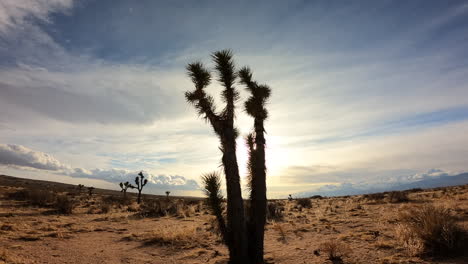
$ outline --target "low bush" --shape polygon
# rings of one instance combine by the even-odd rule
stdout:
[[[385,194],[383,193],[373,193],[369,194],[365,194],[363,197],[369,200],[375,201],[376,202],[384,200],[385,196]]]
[[[26,201],[30,204],[36,206],[45,207],[49,206],[55,202],[56,198],[56,194],[52,192],[34,189],[22,189],[8,195],[8,198],[17,200]]]
[[[319,250],[322,253],[326,254],[327,258],[334,263],[337,262],[339,263],[342,262],[343,258],[348,256],[349,255],[351,251],[349,247],[345,244],[336,240],[331,240],[325,242],[320,245]]]
[[[284,219],[284,213],[285,209],[284,206],[279,203],[275,201],[270,201],[272,202],[268,202],[267,207],[267,220],[272,221],[283,221]]]
[[[76,205],[76,202],[72,199],[65,195],[61,195],[57,196],[54,206],[57,211],[58,212],[64,214],[72,214],[74,209]]]
[[[311,199],[307,198],[300,198],[296,200],[297,205],[299,205],[304,208],[311,208],[312,206],[312,204]]]
[[[389,202],[392,203],[399,203],[408,202],[409,200],[408,194],[405,192],[397,191],[393,191],[389,193],[388,194]]]
[[[425,205],[420,207],[412,207],[401,212],[398,216],[400,223],[397,229],[397,236],[399,239],[408,250],[411,255],[423,255],[425,254],[435,256],[453,256],[463,254],[466,249],[466,243],[468,243],[468,236],[466,231],[457,224],[456,217],[451,214],[449,209],[442,207],[438,207],[431,205]]]

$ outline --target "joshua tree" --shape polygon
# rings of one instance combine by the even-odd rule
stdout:
[[[135,189],[133,188],[137,188],[131,184],[128,181],[124,183],[122,182],[120,182],[121,192],[123,192],[123,197],[125,201],[126,198],[126,193],[128,188]]]
[[[216,217],[220,233],[224,243],[227,244],[227,230],[225,221],[222,215],[222,203],[223,197],[220,191],[221,183],[219,173],[213,172],[202,175],[202,179],[204,186],[205,193],[208,198],[208,204],[211,210],[213,215]]]
[[[234,127],[235,103],[239,97],[238,91],[235,89],[234,85],[237,75],[232,57],[232,52],[228,50],[224,50],[211,54],[215,64],[215,69],[218,75],[217,79],[224,88],[221,94],[225,105],[224,109],[219,113],[217,113],[213,97],[206,94],[205,89],[211,82],[211,74],[201,62],[190,63],[187,67],[188,74],[195,86],[195,90],[191,91],[185,93],[186,100],[196,108],[200,116],[209,121],[220,141],[220,149],[222,153],[222,162],[226,179],[227,193],[227,243],[229,250],[231,263],[235,264],[248,263],[248,245],[243,202],[241,194],[240,180],[236,152],[236,139],[238,135],[237,129]]]
[[[166,191],[165,194],[166,192],[166,198],[169,199],[169,197],[170,191]]]
[[[84,185],[83,184],[78,184],[77,189],[78,187],[78,191],[81,195],[82,189],[83,191]]]
[[[266,221],[267,200],[266,193],[266,175],[265,152],[264,122],[268,116],[268,112],[264,106],[270,96],[271,92],[270,88],[266,85],[260,84],[252,80],[252,75],[251,71],[248,67],[244,67],[239,72],[240,81],[251,95],[247,100],[244,105],[245,110],[247,114],[254,118],[254,131],[247,136],[247,143],[249,151],[249,162],[248,166],[249,176],[250,198],[251,202],[248,227],[249,231],[249,257],[252,263],[264,263],[263,254],[264,228]]]
[[[91,196],[92,196],[93,192],[93,191],[95,188],[91,186],[92,187],[88,187],[88,195]]]
[[[144,176],[142,171],[140,171],[140,172],[136,178],[135,179],[136,187],[138,191],[138,195],[137,202],[139,205],[141,202],[141,192],[144,186],[147,184],[148,180],[143,178],[145,177]]]
[[[289,193],[288,200],[290,201],[294,200],[293,199],[292,195],[290,194]]]

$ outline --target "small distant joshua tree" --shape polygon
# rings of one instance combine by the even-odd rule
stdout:
[[[129,187],[130,188],[132,189],[136,188],[135,186],[131,184],[128,181],[124,183],[122,182],[120,182],[121,192],[123,192],[123,198],[126,199],[126,193]]]
[[[138,190],[138,194],[137,203],[140,204],[141,202],[141,194],[143,187],[147,184],[148,180],[143,178],[145,177],[144,176],[142,171],[140,171],[140,172],[136,178],[135,177],[136,189]]]
[[[289,193],[288,200],[290,201],[294,200],[293,199],[292,195],[290,194]]]
[[[91,196],[92,196],[93,192],[93,191],[95,188],[91,186],[92,187],[88,187],[88,195]]]
[[[82,184],[78,184],[77,189],[78,187],[78,192],[81,193],[84,187],[84,185]]]
[[[166,198],[169,199],[169,197],[170,191],[166,191],[165,194],[166,192]]]

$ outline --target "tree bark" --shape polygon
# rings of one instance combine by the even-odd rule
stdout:
[[[243,204],[238,167],[236,156],[236,145],[234,132],[233,128],[225,130],[223,146],[223,156],[222,158],[226,180],[227,188],[227,220],[230,261],[231,264],[248,264],[248,249],[247,230],[245,221]]]
[[[260,264],[264,263],[264,231],[266,220],[267,201],[266,192],[266,175],[265,152],[265,144],[263,120],[258,120],[256,119],[254,123],[255,135],[255,145],[253,169],[251,192],[251,202],[249,228],[249,258],[252,264]]]

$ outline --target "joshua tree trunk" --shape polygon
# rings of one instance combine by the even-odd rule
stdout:
[[[252,263],[259,264],[264,263],[263,255],[264,253],[264,228],[266,221],[267,200],[266,193],[266,173],[265,152],[264,121],[267,117],[268,113],[264,106],[271,93],[270,88],[265,85],[260,85],[256,82],[252,80],[252,74],[249,68],[245,67],[238,72],[242,83],[245,85],[247,90],[251,93],[251,97],[245,102],[245,109],[248,114],[254,118],[254,133],[250,134],[247,139],[247,143],[249,148],[249,168],[250,178],[249,186],[251,190],[250,198],[251,204],[249,215],[249,258]]]
[[[244,214],[243,200],[241,194],[240,180],[236,156],[235,139],[233,136],[224,146],[224,151],[222,159],[223,164],[229,164],[228,166],[224,165],[224,171],[226,176],[227,194],[227,215],[228,237],[229,244],[231,245],[230,250],[230,263],[246,263],[248,247],[247,240],[247,232]]]
[[[263,124],[263,120],[255,120],[255,145],[256,147],[253,153],[254,157],[253,158],[255,164],[252,169],[253,175],[251,185],[251,202],[250,213],[249,236],[249,253],[251,261],[257,264],[264,263],[263,257],[264,249],[264,229],[266,221],[267,200],[266,193],[266,177],[265,154],[265,144]]]

